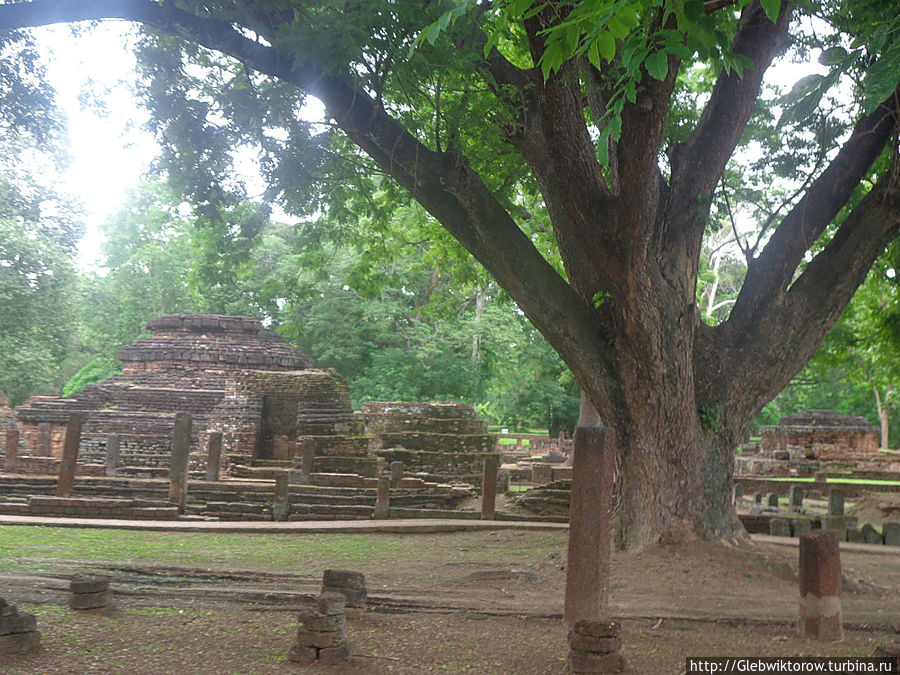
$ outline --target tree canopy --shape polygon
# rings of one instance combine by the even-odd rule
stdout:
[[[688,529],[712,537],[734,537],[741,531],[729,501],[734,447],[753,417],[808,361],[900,226],[897,143],[900,31],[894,2],[824,3],[809,10],[776,0],[742,2],[638,0],[455,2],[357,0],[334,2],[152,0],[36,0],[0,4],[0,33],[53,22],[122,18],[149,28],[139,50],[145,72],[146,94],[165,145],[165,163],[198,208],[206,208],[212,233],[228,231],[233,192],[229,167],[236,147],[256,148],[273,198],[297,214],[326,209],[339,225],[362,207],[380,227],[378,204],[364,204],[373,191],[402,189],[489,271],[569,366],[594,407],[618,435],[617,540],[623,547],[651,543],[667,531]],[[748,269],[726,319],[704,324],[696,300],[700,261],[706,231],[754,214],[759,235],[751,245],[739,233]],[[802,55],[816,46],[827,73],[801,81],[789,92],[774,92],[763,81],[770,64],[788,48]],[[327,129],[304,120],[301,110],[307,95],[318,97],[327,108]],[[784,176],[781,190],[767,191],[775,176]]]

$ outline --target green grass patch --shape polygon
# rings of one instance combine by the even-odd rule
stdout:
[[[55,564],[101,563],[111,565],[145,564],[212,569],[245,569],[278,572],[289,571],[302,575],[318,576],[325,567],[364,565],[369,569],[393,568],[403,561],[413,564],[432,560],[438,563],[472,557],[487,563],[513,562],[518,558],[533,555],[535,548],[550,551],[565,547],[566,533],[531,533],[523,531],[467,532],[436,534],[275,534],[179,532],[141,532],[120,530],[13,526],[0,526],[0,569],[9,570],[52,568]]]
[[[840,479],[829,478],[827,482],[829,485],[842,484],[870,485],[875,486],[900,486],[900,481],[850,478],[838,478]],[[814,477],[773,477],[766,479],[775,482],[808,483],[816,482]]]

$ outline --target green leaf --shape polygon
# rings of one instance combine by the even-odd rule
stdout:
[[[598,42],[595,40],[589,44],[587,52],[588,59],[593,66],[598,69],[601,69],[603,65],[599,53]]]
[[[608,31],[604,31],[598,34],[594,42],[597,46],[601,56],[609,62],[611,62],[615,56],[616,50],[616,43],[612,33]]]
[[[874,63],[868,69],[864,82],[864,94],[863,109],[866,114],[871,113],[900,86],[900,40],[896,40],[886,52]]]
[[[668,66],[667,55],[663,52],[655,52],[647,57],[645,63],[645,67],[649,75],[660,81],[665,80],[668,73]]]
[[[769,19],[773,22],[777,20],[781,7],[781,0],[760,0],[760,3]]]
[[[599,137],[597,145],[597,152],[598,160],[602,166],[607,167],[609,166],[609,132],[608,127],[602,131]]]
[[[849,55],[845,49],[839,46],[837,46],[824,50],[819,57],[819,63],[823,65],[829,66],[838,64],[845,60]]]

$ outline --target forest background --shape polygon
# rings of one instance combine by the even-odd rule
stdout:
[[[48,169],[65,161],[64,125],[52,108],[52,93],[39,83],[30,91],[4,92],[4,109],[46,110],[45,124],[15,125],[15,114],[5,116],[0,158],[0,384],[15,406],[32,394],[73,394],[119,370],[117,349],[141,337],[150,318],[175,311],[254,315],[314,358],[319,367],[334,368],[348,380],[356,406],[363,400],[461,400],[475,404],[483,415],[500,426],[570,431],[578,416],[579,390],[566,366],[493,279],[419,206],[366,164],[334,170],[331,192],[315,217],[287,225],[271,217],[269,204],[249,200],[239,184],[220,184],[214,199],[196,193],[191,175],[167,173],[165,159],[103,228],[102,272],[79,271],[74,258],[83,229],[78,203],[57,192]],[[900,256],[896,242],[878,262],[814,360],[754,421],[753,429],[805,408],[829,408],[843,414],[863,415],[882,426],[882,445],[890,445],[889,429],[898,422],[894,386],[898,370],[900,318],[896,272]],[[727,173],[700,262],[696,304],[705,322],[714,325],[725,319],[746,273],[746,260],[758,247],[751,244],[791,188],[773,189],[751,160]],[[822,112],[791,119],[798,145],[787,143],[771,113],[759,112],[757,123],[771,127],[770,143],[782,153],[777,171],[786,175],[815,160],[815,145],[799,131],[833,136],[841,132],[838,102],[817,99]],[[546,257],[561,267],[551,231],[541,228],[543,206],[537,194],[521,193],[515,207],[538,228],[531,235]],[[689,100],[706,96],[709,83],[697,72],[680,81],[681,106],[674,107],[671,134],[697,114]],[[308,148],[310,163],[320,170],[344,141],[325,131]],[[729,200],[756,208],[757,233],[740,233]],[[808,92],[797,86],[790,92],[770,87],[768,101],[808,104]],[[152,100],[152,77],[146,75],[144,96]]]
[[[315,359],[319,368],[335,368],[349,383],[355,407],[365,400],[456,400],[471,403],[495,425],[517,430],[546,429],[570,433],[578,417],[580,390],[562,361],[486,271],[419,207],[379,184],[378,176],[357,175],[353,179],[367,183],[322,217],[295,224],[276,222],[265,205],[232,197],[227,219],[208,220],[161,176],[149,177],[103,226],[102,269],[81,271],[75,258],[80,235],[79,206],[41,182],[41,170],[22,173],[24,155],[30,167],[61,159],[17,141],[4,141],[0,186],[0,299],[4,327],[0,337],[0,387],[15,406],[34,394],[74,394],[118,371],[117,349],[146,335],[145,323],[158,315],[180,312],[203,312],[255,316]],[[788,414],[811,408],[825,408],[882,423],[884,448],[890,444],[889,430],[900,422],[893,385],[900,366],[897,338],[900,307],[893,248],[878,262],[814,360],[754,421],[753,431]],[[697,301],[706,323],[722,321],[739,290],[746,264],[725,227],[705,245]]]

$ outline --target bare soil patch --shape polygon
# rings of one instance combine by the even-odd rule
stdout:
[[[366,562],[323,559],[302,570],[232,569],[109,561],[101,565],[55,560],[33,561],[33,571],[8,571],[0,574],[0,595],[37,616],[44,646],[36,654],[0,659],[0,673],[38,674],[127,673],[207,674],[332,673],[445,673],[510,674],[565,673],[566,629],[561,619],[565,568],[565,533],[503,532],[388,536],[397,547],[396,559]],[[843,600],[847,639],[839,643],[815,643],[799,637],[794,626],[797,609],[797,548],[769,543],[730,547],[688,542],[631,553],[616,553],[613,557],[611,614],[623,622],[623,651],[634,673],[682,673],[686,656],[869,656],[880,643],[900,640],[900,554],[841,552],[846,579]],[[348,635],[357,650],[352,660],[341,667],[300,666],[284,660],[297,628],[296,612],[319,592],[322,568],[349,568],[366,573],[371,609],[362,620],[348,622]],[[115,607],[76,613],[66,606],[68,581],[73,574],[86,571],[111,575]]]

